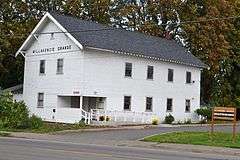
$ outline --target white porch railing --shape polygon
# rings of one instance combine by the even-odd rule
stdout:
[[[82,119],[83,117],[84,119],[85,124],[90,124],[91,122],[91,113],[86,111],[82,109],[81,110]]]
[[[98,109],[91,109],[90,115],[92,116],[90,118],[91,120],[100,121],[100,117],[103,116],[104,121],[106,121],[106,117],[107,117],[111,120],[109,121],[120,122],[128,122],[145,123],[151,123],[154,116],[156,116],[157,115],[151,112],[143,112],[125,111],[113,111]]]

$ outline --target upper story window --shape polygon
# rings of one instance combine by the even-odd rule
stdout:
[[[186,75],[186,83],[189,83],[187,84],[191,83],[191,72],[188,72],[187,70]]]
[[[146,97],[146,111],[152,111],[152,104],[153,98],[151,97]]]
[[[43,107],[44,105],[44,93],[38,93],[37,106],[38,107]]]
[[[129,62],[125,63],[125,77],[132,77],[132,63],[127,63]]]
[[[63,63],[64,63],[63,59],[57,59],[57,74],[63,74]]]
[[[45,60],[40,60],[40,64],[39,73],[41,74],[45,74]]]
[[[154,69],[154,67],[152,66],[148,66],[147,69],[147,79],[153,79]]]
[[[174,70],[172,69],[168,69],[168,82],[173,82],[174,72]]]
[[[124,110],[131,110],[131,96],[124,96]]]
[[[191,104],[190,99],[186,99],[185,104],[185,112],[190,112]]]
[[[167,98],[167,110],[166,108],[167,112],[172,112],[173,108],[173,99],[171,98]]]

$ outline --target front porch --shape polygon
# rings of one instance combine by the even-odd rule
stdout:
[[[84,120],[86,124],[101,124],[105,125],[112,124],[119,124],[117,123],[126,124],[150,124],[153,118],[157,116],[154,113],[150,112],[139,112],[119,110],[107,110],[106,105],[106,97],[99,97],[81,96],[77,96],[59,95],[57,99],[57,105],[56,109],[53,109],[53,117],[51,121],[67,123],[76,123],[80,121],[80,120]]]
[[[87,123],[90,124],[91,114],[90,116],[90,111],[93,109],[105,109],[106,99],[106,97],[100,97],[80,96],[72,96],[64,95],[60,95],[58,96],[57,97],[57,107],[54,111],[53,109],[54,114],[55,112],[54,117],[55,121],[59,122],[70,123],[75,123],[81,121],[79,120],[84,120],[86,124]]]

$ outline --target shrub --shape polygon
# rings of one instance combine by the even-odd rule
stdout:
[[[23,128],[28,127],[29,113],[29,112],[26,105],[25,106],[24,102],[14,102],[10,93],[4,93],[0,95],[0,116],[1,126],[5,128]]]
[[[210,120],[212,115],[212,108],[210,107],[202,107],[198,109],[194,112],[197,114],[200,116],[201,116],[206,120]]]
[[[108,115],[106,118],[106,121],[110,121],[110,117]]]
[[[186,119],[184,122],[184,124],[191,124],[192,123],[191,119]]]
[[[158,125],[159,123],[159,118],[157,117],[153,117],[152,120],[152,125]]]
[[[33,115],[29,118],[30,128],[34,129],[38,129],[43,126],[43,122],[41,118],[36,116],[37,115]]]
[[[105,117],[104,116],[100,116],[99,119],[99,121],[104,121],[105,119]]]
[[[172,124],[172,123],[175,119],[174,118],[170,113],[169,115],[165,116],[165,123],[168,124]]]
[[[78,128],[82,128],[86,127],[86,125],[84,121],[85,120],[81,120],[77,123],[75,123],[75,127]]]
[[[179,120],[177,122],[178,125],[182,124],[182,122],[183,121]]]
[[[235,103],[238,109],[239,107],[240,109],[240,97],[238,97],[235,99]]]

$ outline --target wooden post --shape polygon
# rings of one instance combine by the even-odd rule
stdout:
[[[211,119],[212,117],[211,122],[211,139],[213,142],[213,138],[214,126],[214,108],[212,108],[212,115]]]
[[[236,121],[237,117],[236,118],[237,114],[236,116],[237,112],[236,107],[234,110],[234,115],[233,128],[233,141],[235,144],[236,140],[236,123],[237,119]]]

